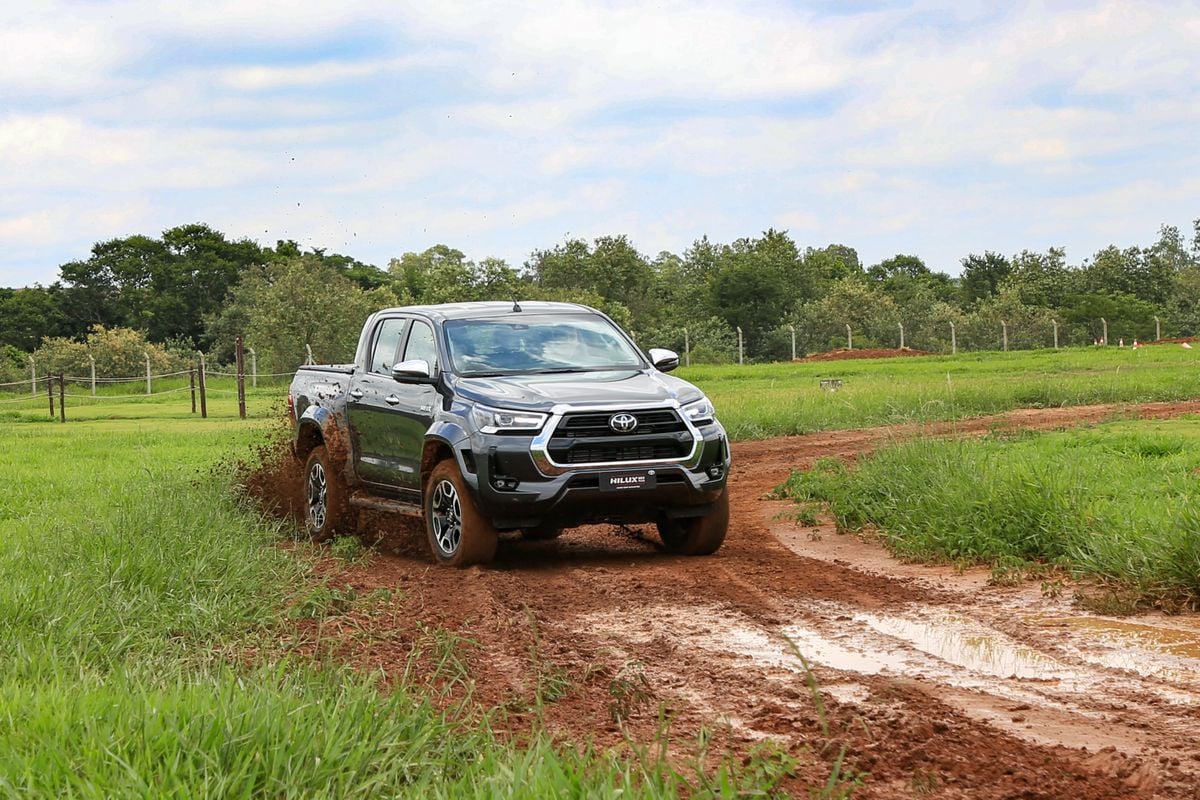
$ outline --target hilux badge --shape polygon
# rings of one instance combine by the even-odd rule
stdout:
[[[638,422],[637,418],[631,414],[625,412],[616,414],[610,418],[609,425],[612,430],[619,433],[629,433],[636,429]]]

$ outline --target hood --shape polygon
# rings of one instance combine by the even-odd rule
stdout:
[[[555,404],[588,405],[639,405],[659,402],[664,404],[672,399],[685,403],[698,399],[703,394],[690,383],[657,371],[641,370],[607,371],[541,375],[522,375],[482,378],[454,378],[455,393],[464,399],[496,407],[540,411],[549,411]]]

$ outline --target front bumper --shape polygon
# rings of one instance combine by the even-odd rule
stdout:
[[[631,523],[653,522],[664,517],[685,517],[705,515],[725,487],[730,461],[728,439],[721,424],[715,421],[705,425],[692,427],[694,444],[690,453],[680,459],[597,464],[557,464],[548,458],[541,437],[475,433],[459,445],[457,454],[465,479],[473,486],[480,509],[501,530],[542,526],[567,527],[596,522]],[[653,469],[656,483],[655,487],[606,492],[600,488],[602,476],[641,473]]]

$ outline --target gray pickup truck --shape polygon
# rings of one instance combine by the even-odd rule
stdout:
[[[526,539],[554,538],[567,528],[594,522],[655,523],[667,552],[698,555],[715,553],[725,538],[729,514],[726,481],[731,457],[726,435],[707,397],[690,383],[666,374],[678,365],[678,355],[666,349],[643,352],[612,320],[597,310],[576,304],[514,301],[391,308],[374,313],[364,325],[353,364],[301,367],[287,396],[296,456],[303,464],[306,527],[315,540],[354,530],[358,508],[423,517],[433,555],[440,563],[463,566],[492,560],[500,533],[520,531]]]

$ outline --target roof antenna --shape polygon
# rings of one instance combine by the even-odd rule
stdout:
[[[522,312],[522,310],[515,296],[514,296],[513,300],[513,304],[512,311],[515,312]]]

